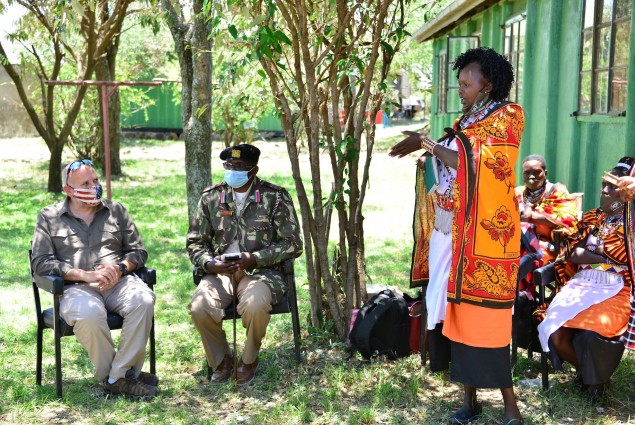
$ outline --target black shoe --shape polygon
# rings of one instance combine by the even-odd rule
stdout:
[[[582,376],[580,373],[576,373],[576,375],[573,381],[572,382],[572,386],[575,391],[580,392],[584,392],[588,390],[589,386],[585,384],[584,384]]]
[[[466,406],[463,406],[452,415],[449,419],[449,424],[454,424],[465,425],[473,421],[477,420],[480,416],[482,412],[482,408],[480,404],[476,403],[472,409]]]
[[[602,384],[598,385],[593,385],[589,386],[589,388],[590,400],[591,404],[597,404],[603,400],[604,398],[606,386]]]

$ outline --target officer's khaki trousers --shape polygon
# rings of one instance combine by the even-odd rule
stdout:
[[[192,298],[189,309],[194,325],[201,335],[203,345],[209,367],[216,368],[230,350],[225,333],[222,327],[222,321],[225,315],[224,309],[232,304],[233,290],[229,276],[206,274],[201,280]],[[240,271],[234,274],[235,278],[238,283],[237,291],[238,297],[237,311],[241,316],[243,326],[246,330],[246,339],[242,359],[245,364],[251,364],[257,360],[260,347],[270,320],[270,313],[274,300],[280,300],[282,293],[274,293],[266,281],[266,277],[261,275],[249,276]]]
[[[111,290],[102,293],[97,289],[84,284],[79,284],[66,287],[60,301],[60,315],[70,325],[74,327],[74,332],[79,342],[87,351],[90,359],[95,368],[95,376],[100,382],[109,377],[115,380],[122,378],[131,367],[136,377],[141,370],[145,359],[146,346],[150,333],[154,311],[155,295],[143,281],[135,276],[129,275],[123,277]],[[118,349],[115,349],[110,330],[107,324],[107,311],[115,312],[124,318]]]

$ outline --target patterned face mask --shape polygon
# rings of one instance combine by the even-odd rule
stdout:
[[[73,197],[79,201],[87,205],[93,206],[98,205],[101,201],[103,193],[103,189],[101,185],[96,185],[91,187],[85,188],[73,188],[70,186],[73,191]]]

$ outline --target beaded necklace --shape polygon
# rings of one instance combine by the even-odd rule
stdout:
[[[617,229],[623,225],[623,213],[622,212],[606,217],[602,222],[598,229],[598,238],[602,240],[607,236],[611,234],[613,231]]]
[[[526,188],[523,193],[523,201],[525,204],[529,203],[533,205],[537,204],[542,197],[546,189],[547,185],[547,180],[542,187],[532,191]]]

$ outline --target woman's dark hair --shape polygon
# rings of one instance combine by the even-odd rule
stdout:
[[[492,84],[493,88],[490,93],[490,97],[495,101],[504,101],[509,95],[514,78],[513,67],[506,57],[487,47],[480,47],[478,48],[470,49],[458,56],[455,61],[453,66],[453,70],[457,70],[457,79],[462,69],[472,63],[477,63],[480,67],[481,74]]]
[[[546,167],[546,162],[545,158],[541,155],[537,154],[532,154],[527,156],[523,159],[521,164],[523,164],[529,161],[536,161],[540,162],[541,166],[544,171],[546,171],[547,165]]]
[[[620,177],[627,176],[635,163],[635,158],[631,157],[622,157],[618,162],[618,164],[611,170],[611,174],[616,175],[614,176]]]

